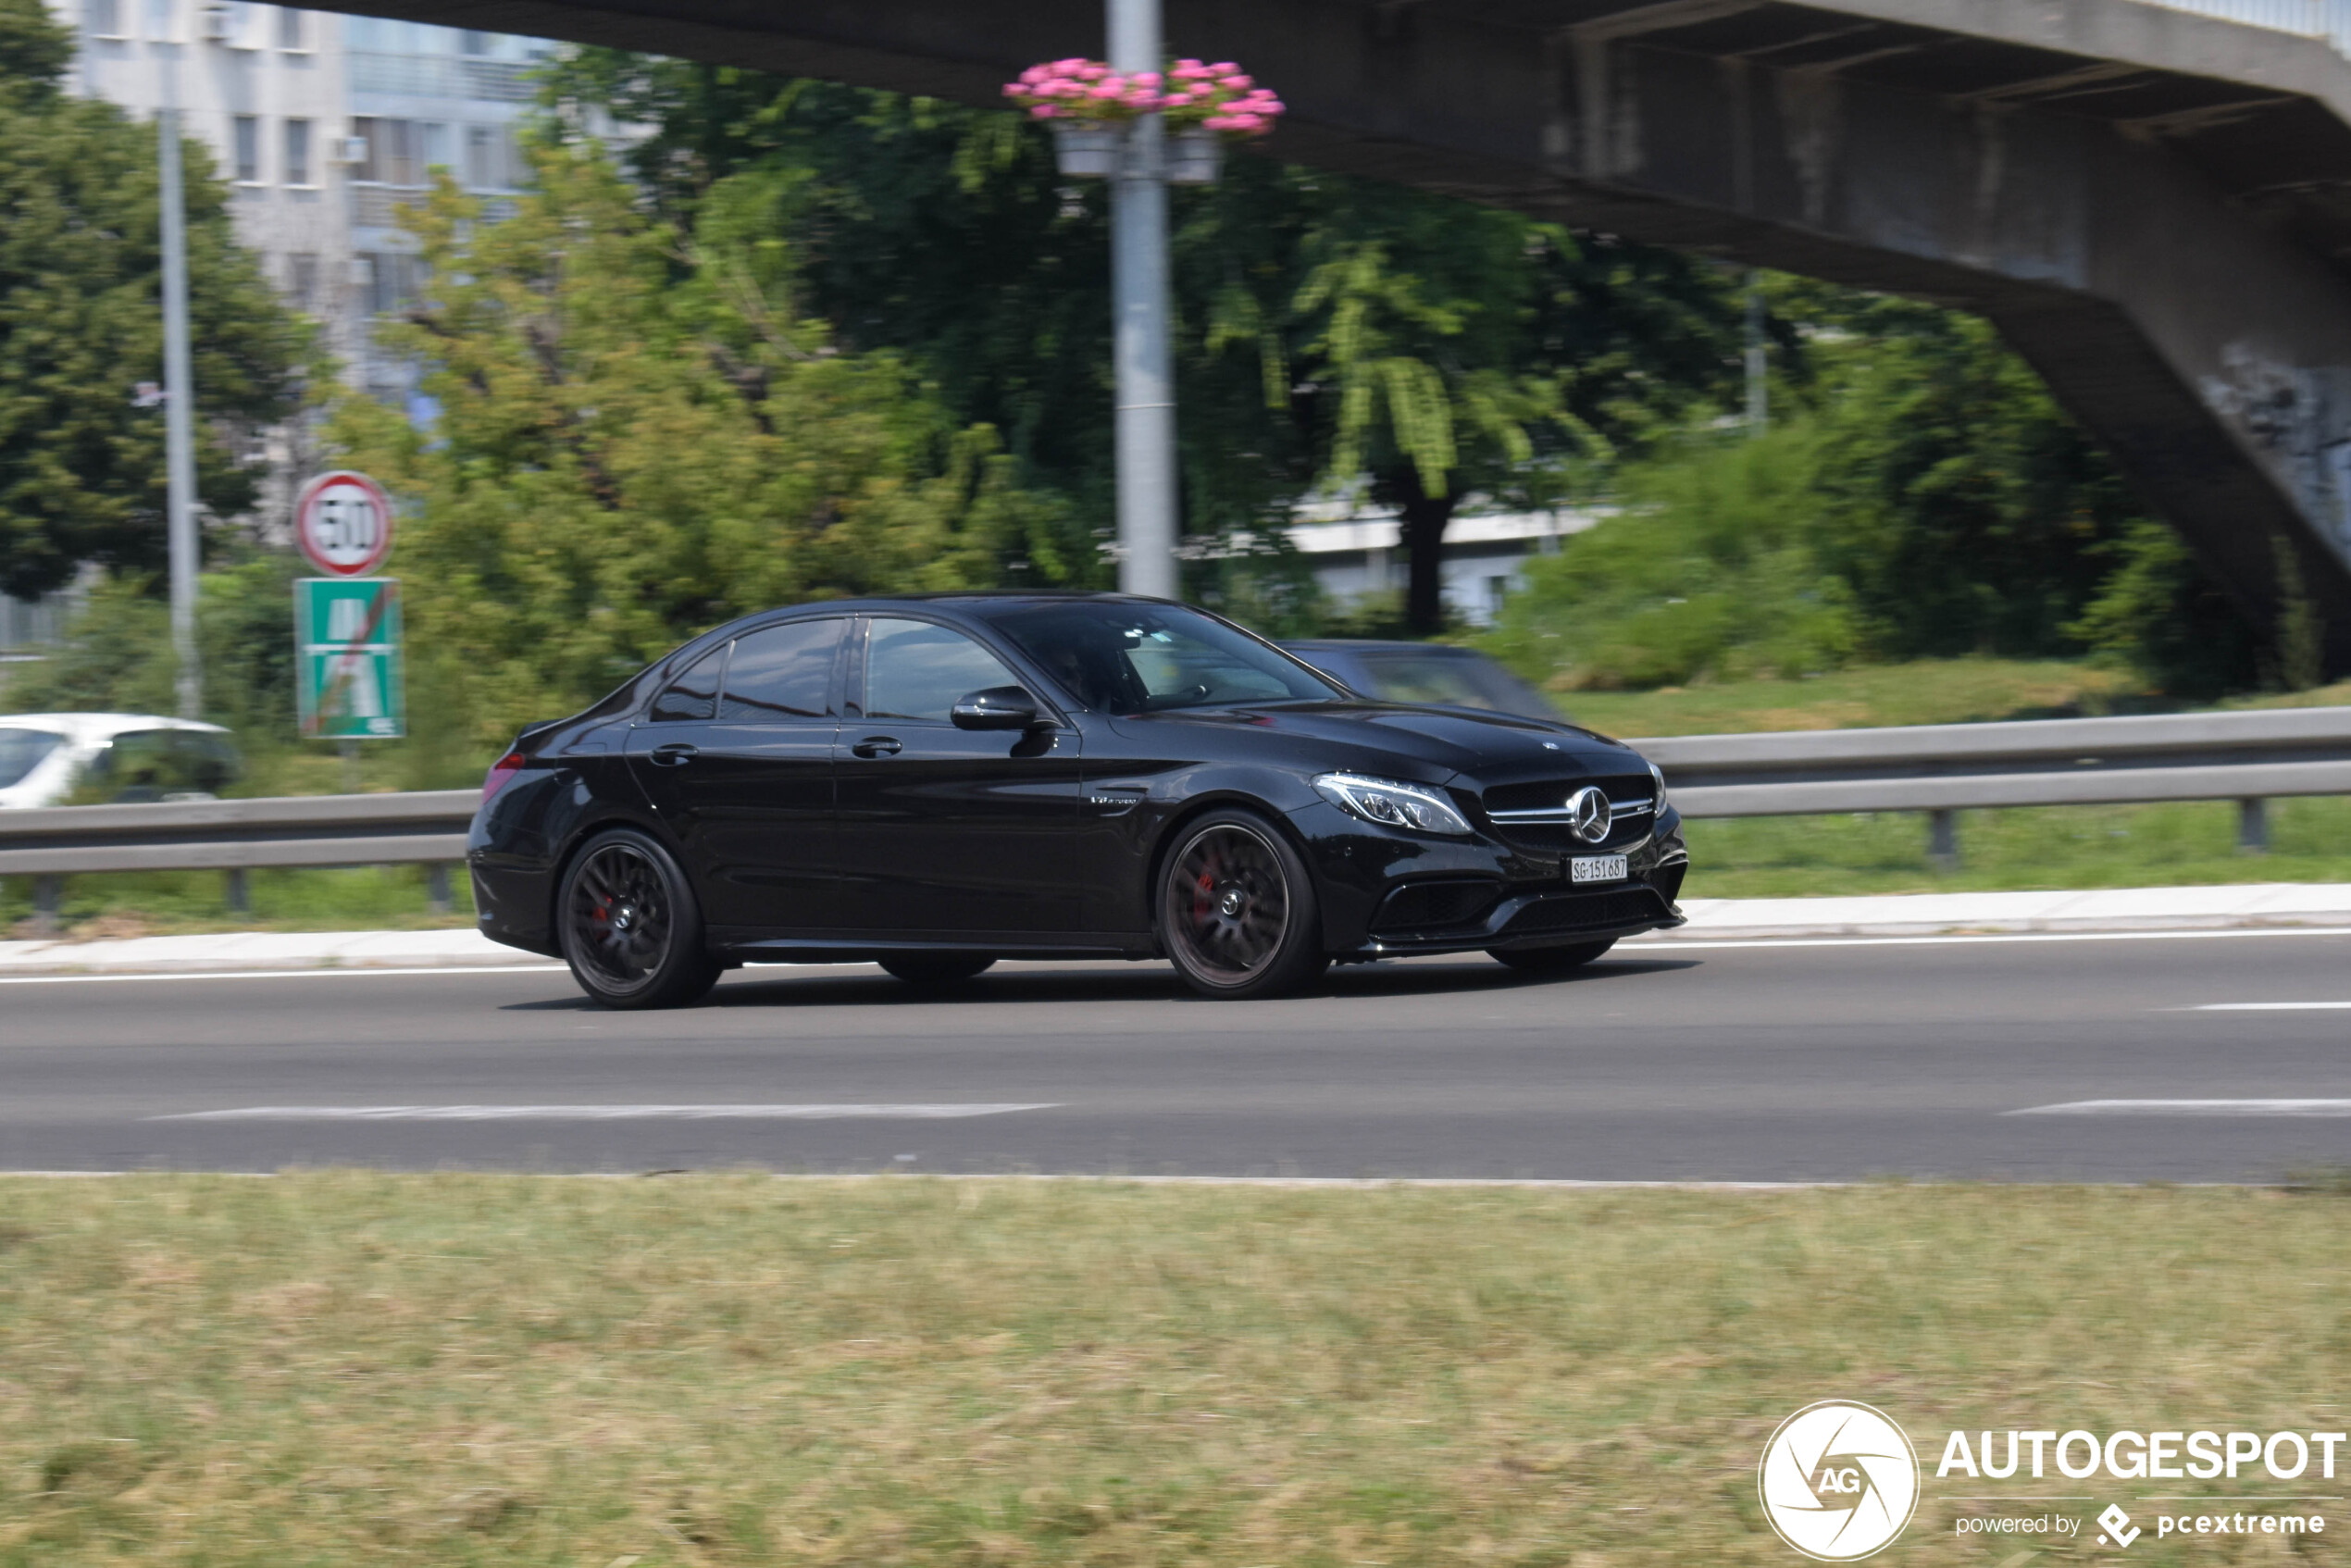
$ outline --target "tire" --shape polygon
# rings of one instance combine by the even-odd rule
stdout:
[[[724,966],[705,951],[699,906],[676,860],[657,840],[635,829],[616,829],[595,838],[581,849],[565,874],[556,903],[556,924],[563,954],[582,991],[602,1006],[620,1011],[686,1005],[707,994]]]
[[[943,955],[939,956],[904,955],[886,957],[879,960],[880,966],[893,977],[918,987],[942,989],[972,978],[992,966],[996,960],[989,957]]]
[[[1161,869],[1156,902],[1159,940],[1182,979],[1199,994],[1225,1001],[1275,996],[1296,990],[1322,973],[1329,962],[1322,951],[1319,899],[1306,865],[1283,835],[1258,813],[1222,809],[1194,820],[1181,829]]]
[[[1614,945],[1615,938],[1600,941],[1571,945],[1525,949],[1488,949],[1489,956],[1509,967],[1530,974],[1557,975],[1585,966],[1604,954]]]

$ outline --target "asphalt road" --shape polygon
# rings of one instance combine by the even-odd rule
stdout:
[[[1743,1180],[1847,1179],[1887,1176],[2252,1181],[2351,1167],[2351,936],[2246,933],[2128,938],[1636,944],[1568,980],[1531,981],[1480,958],[1339,969],[1311,997],[1255,1004],[1194,1001],[1160,964],[1001,968],[948,998],[927,997],[872,970],[763,968],[732,975],[706,1004],[682,1013],[615,1015],[587,1006],[560,970],[0,982],[0,1169],[269,1168],[299,1164],[621,1172],[750,1164],[784,1170]]]

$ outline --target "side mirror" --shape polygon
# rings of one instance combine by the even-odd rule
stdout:
[[[1039,728],[1050,722],[1042,717],[1035,699],[1020,686],[1002,686],[972,691],[955,703],[951,713],[954,727],[967,730],[1026,730]]]

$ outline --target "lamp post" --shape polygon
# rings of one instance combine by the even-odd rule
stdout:
[[[1175,395],[1170,361],[1164,125],[1157,113],[1144,113],[1130,121],[1112,188],[1116,490],[1120,588],[1126,592],[1177,598],[1175,438]],[[1105,0],[1109,64],[1128,75],[1162,69],[1160,0]]]
[[[196,633],[196,580],[199,563],[195,518],[185,216],[177,86],[177,44],[165,43],[160,47],[162,106],[157,115],[164,343],[164,393],[167,443],[167,518],[169,572],[170,635],[177,666],[176,693],[180,717],[193,719],[201,716],[202,680]]]

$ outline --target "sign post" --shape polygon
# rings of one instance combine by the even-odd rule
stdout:
[[[373,576],[390,554],[393,529],[393,511],[382,489],[363,474],[338,471],[320,476],[305,488],[295,508],[295,540],[305,559],[327,576],[297,579],[295,586],[297,697],[301,734],[306,739],[334,739],[345,742],[346,768],[354,766],[355,740],[404,737],[404,678],[398,581]]]

